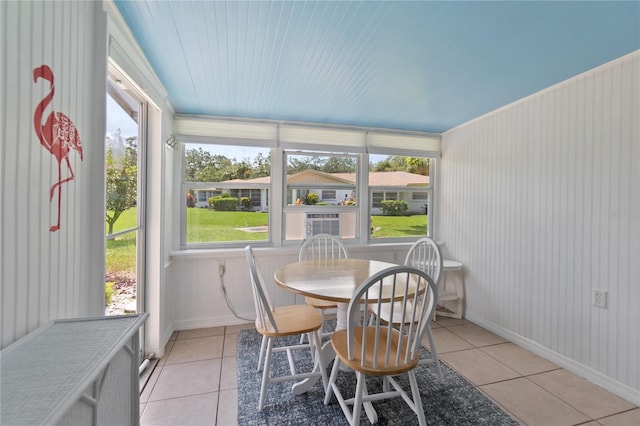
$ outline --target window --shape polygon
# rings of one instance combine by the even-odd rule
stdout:
[[[189,246],[232,243],[242,241],[269,241],[269,217],[268,208],[271,168],[271,154],[269,148],[231,145],[215,145],[184,143],[183,180],[185,230],[182,245]]]
[[[371,239],[382,238],[413,239],[429,235],[427,208],[431,193],[430,170],[431,159],[424,157],[396,156],[389,156],[372,165],[369,175],[370,206],[371,222]]]
[[[425,200],[425,202],[428,198],[428,193],[426,192],[413,192],[412,195],[412,199],[415,200]]]
[[[357,237],[358,214],[356,197],[359,156],[355,154],[285,151],[286,187],[286,203],[283,207],[284,217],[284,241],[301,240],[319,233],[328,233],[344,239],[353,239]]]
[[[183,159],[181,211],[183,248],[225,247],[241,247],[249,241],[266,246],[294,245],[311,235],[324,232],[361,244],[376,240],[411,241],[429,234],[428,205],[433,199],[433,183],[430,179],[430,168],[440,149],[439,136],[422,133],[309,124],[176,115],[173,125],[174,136],[180,143]]]

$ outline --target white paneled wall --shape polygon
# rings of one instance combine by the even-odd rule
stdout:
[[[0,2],[0,201],[1,348],[51,319],[104,314],[104,179],[103,175],[106,67],[106,19],[100,2]],[[34,110],[51,89],[48,81],[41,79],[35,82],[33,69],[44,64],[50,66],[55,78],[55,95],[35,126],[41,127],[52,111],[62,112],[70,118],[79,132],[84,157],[72,149],[67,157],[76,179],[61,185],[60,210],[60,229],[51,233],[50,226],[57,223],[58,207],[58,191],[50,201],[50,187],[59,180],[58,162],[55,156],[40,143],[34,128]],[[63,179],[70,176],[66,161],[61,159],[61,175]]]
[[[436,237],[445,241],[453,257],[462,261],[466,267],[467,317],[561,361],[629,399],[639,398],[640,379],[640,53],[636,52],[445,133],[440,173],[439,226]],[[592,291],[595,287],[608,292],[608,307],[604,309],[592,306]]]
[[[172,262],[172,279],[167,281],[171,287],[171,303],[174,315],[174,328],[179,330],[212,326],[219,326],[245,322],[243,318],[251,320],[255,318],[252,290],[247,261],[243,250],[235,250],[231,252],[221,252],[219,256],[176,256]],[[295,303],[295,295],[276,286],[272,278],[276,269],[286,264],[297,260],[297,251],[289,250],[266,250],[254,249],[257,263],[270,290],[274,303],[280,305]],[[227,296],[232,307],[241,318],[236,318],[225,302],[222,286],[223,281],[227,291]],[[224,266],[225,272],[222,281],[219,276],[219,266],[222,262]]]
[[[167,271],[167,299],[173,328],[177,330],[226,325],[247,322],[235,317],[225,302],[217,267],[222,261],[225,265],[224,281],[230,303],[241,317],[253,320],[255,315],[248,264],[243,250],[236,249],[222,251],[176,252]],[[276,305],[303,303],[303,298],[276,286],[273,280],[273,274],[280,267],[298,260],[299,244],[287,248],[262,250],[258,248],[254,250],[254,254]],[[410,244],[389,245],[370,247],[348,247],[350,257],[372,259],[393,262],[402,262]]]

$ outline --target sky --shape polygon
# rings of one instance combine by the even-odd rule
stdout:
[[[109,96],[107,96],[107,126],[106,128],[107,136],[113,136],[119,127],[121,130],[121,136],[124,138],[131,136],[138,136],[138,126],[136,122],[124,112],[124,110]]]

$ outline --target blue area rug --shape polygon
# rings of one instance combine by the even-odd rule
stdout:
[[[268,385],[264,409],[259,413],[258,408],[262,373],[256,371],[260,349],[261,337],[255,330],[242,330],[238,336],[237,347],[238,419],[238,425],[347,425],[346,419],[334,395],[328,407],[323,404],[324,394],[321,380],[307,393],[296,396],[291,393],[292,381]],[[439,383],[433,363],[416,367],[416,374],[428,425],[519,425],[516,421],[503,411],[465,379],[443,363],[444,383]],[[378,425],[418,425],[417,417],[400,397],[372,403],[379,416]],[[339,384],[345,398],[352,397],[355,389],[355,373],[340,373]],[[288,372],[286,353],[273,353],[272,362],[272,373],[283,375]],[[295,351],[298,372],[311,371],[312,365],[308,351]],[[370,393],[381,390],[381,379],[369,378],[367,384]],[[294,337],[276,339],[274,347],[295,344],[299,339]],[[399,383],[406,389],[410,389],[407,376],[399,376]],[[421,358],[430,357],[429,352],[424,347],[421,351]],[[360,424],[370,424],[364,414]],[[326,370],[329,377],[332,364]]]

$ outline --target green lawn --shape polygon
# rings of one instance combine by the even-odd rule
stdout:
[[[125,271],[134,272],[136,269],[136,259],[135,232],[125,234],[121,235],[114,239],[107,240],[106,247],[106,268],[107,272],[120,271]],[[118,220],[114,225],[114,233],[127,229],[132,228],[136,226],[136,221],[137,209],[133,208],[127,210],[122,213]]]
[[[266,227],[268,224],[268,214],[259,212],[219,212],[202,208],[187,208],[187,243],[219,241],[230,241],[267,240],[268,236],[267,232],[246,232],[235,228],[247,228]]]
[[[247,232],[234,228],[249,228],[266,227],[268,223],[268,214],[255,212],[217,212],[212,210],[199,208],[188,208],[187,212],[188,228],[187,242],[191,243],[217,241],[227,241],[268,240],[267,232]],[[372,224],[374,231],[371,238],[418,237],[426,235],[428,217],[424,215],[414,215],[412,216],[372,216]],[[135,234],[132,232],[107,241],[107,258],[106,263],[107,271],[135,271],[136,256],[135,252]],[[136,223],[136,208],[124,211],[114,226],[114,232],[134,227]]]
[[[372,216],[372,224],[374,231],[371,238],[394,238],[415,236],[416,237],[423,237],[427,235],[427,230],[428,216],[422,215],[402,216]]]

